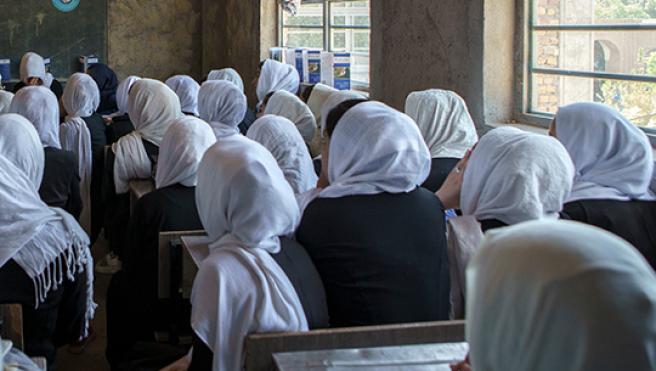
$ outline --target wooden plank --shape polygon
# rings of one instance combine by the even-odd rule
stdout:
[[[159,234],[158,263],[158,297],[161,299],[170,299],[170,285],[171,279],[170,275],[171,271],[171,265],[170,256],[171,258],[170,245],[171,241],[178,239],[184,236],[202,236],[207,233],[204,231],[178,231],[174,232],[163,232]]]
[[[432,322],[407,324],[330,329],[298,333],[266,334],[253,334],[246,339],[245,352],[245,370],[252,371],[275,370],[275,366],[273,358],[274,353],[303,351],[398,346],[405,345],[449,343],[465,341],[465,321],[447,321],[445,322]]]
[[[182,236],[181,239],[183,247],[182,268],[182,297],[186,299],[190,299],[194,280],[201,263],[209,254],[208,242],[206,237],[192,236]]]
[[[22,308],[20,304],[0,304],[0,318],[1,326],[0,337],[4,339],[12,341],[14,347],[22,351],[24,349],[23,328],[23,323]]]

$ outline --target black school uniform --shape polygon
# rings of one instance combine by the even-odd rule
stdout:
[[[114,117],[112,120],[112,124],[108,126],[107,131],[107,136],[108,144],[112,144],[119,141],[118,140],[122,137],[129,134],[135,130],[133,123],[132,123],[128,114],[123,114],[125,115]]]
[[[91,234],[91,243],[95,242],[103,226],[105,209],[102,194],[105,158],[104,159],[105,146],[108,144],[106,132],[106,126],[101,115],[96,113],[91,116],[83,118],[90,132],[92,148],[92,173],[90,186],[91,210],[91,223],[92,227]]]
[[[431,162],[431,170],[429,175],[426,181],[421,186],[429,190],[434,193],[438,191],[448,176],[451,171],[453,170],[460,160],[455,158],[434,158]]]
[[[51,147],[44,148],[45,154],[45,162],[43,179],[40,186],[39,193],[42,200],[49,206],[62,208],[76,218],[79,218],[82,208],[82,203],[79,186],[80,180],[78,171],[77,158],[73,152],[63,150]]]

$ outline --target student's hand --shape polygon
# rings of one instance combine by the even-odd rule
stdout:
[[[103,120],[105,124],[105,125],[109,126],[109,125],[113,124],[113,118],[111,117],[104,117]]]
[[[457,364],[454,364],[450,365],[452,371],[471,371],[472,369],[468,362],[466,361],[464,361]]]
[[[471,153],[471,149],[460,162],[456,166],[449,175],[440,189],[436,192],[436,196],[440,199],[445,209],[460,209],[460,197],[465,170]]]
[[[174,363],[161,369],[160,371],[186,371],[190,368],[191,361],[190,356],[186,355]]]

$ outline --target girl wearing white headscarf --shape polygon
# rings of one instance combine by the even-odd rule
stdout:
[[[107,139],[109,144],[112,144],[116,142],[122,137],[134,131],[134,126],[128,114],[128,105],[129,93],[134,83],[142,79],[136,76],[130,76],[119,83],[116,93],[116,100],[118,111],[109,117],[109,124],[107,128]]]
[[[457,199],[453,205],[444,191],[453,184],[448,179],[437,194],[448,208],[461,208],[464,217],[449,219],[449,248],[451,267],[453,317],[461,319],[464,314],[464,270],[469,260],[478,249],[484,232],[488,230],[532,220],[549,219],[557,219],[565,201],[569,197],[574,177],[574,166],[565,149],[559,142],[548,136],[530,133],[509,127],[493,129],[482,138],[464,166],[459,164],[449,177],[462,177],[461,189],[454,193]]]
[[[315,173],[314,167],[306,146],[298,131],[293,123],[287,119],[279,116],[271,115],[265,115],[253,123],[248,132],[247,137],[258,142],[268,149],[277,161],[287,180],[292,187],[295,194],[301,194],[315,187],[317,183],[318,178]]]
[[[46,68],[44,60],[40,55],[32,52],[28,52],[22,56],[20,67],[20,79],[21,81],[14,86],[14,93],[27,86],[43,86],[51,90],[59,100],[62,95],[62,86],[51,74],[46,72]]]
[[[338,90],[323,84],[316,84],[310,88],[311,90],[307,99],[303,98],[312,112],[318,127],[321,120],[321,111],[323,106],[333,93],[337,92]],[[314,137],[310,146],[310,151],[313,158],[320,154],[321,148],[321,133],[319,129],[317,129]]]
[[[165,82],[167,86],[173,90],[178,96],[180,100],[182,112],[188,115],[199,117],[198,108],[198,94],[200,89],[200,85],[195,80],[189,76],[183,75],[178,75],[170,78]]]
[[[256,90],[258,101],[261,104],[266,96],[269,92],[284,91],[295,94],[299,91],[300,79],[297,71],[293,66],[269,59],[268,59],[261,63],[261,65]]]
[[[431,172],[428,179],[422,186],[434,192],[438,190],[444,182],[449,173],[473,146],[479,140],[474,123],[468,111],[465,101],[458,95],[451,91],[433,89],[419,92],[414,92],[409,95],[406,102],[405,112],[417,123],[431,154],[432,161]]]
[[[224,69],[212,70],[209,74],[207,79],[208,81],[217,80],[223,80],[228,81],[232,83],[244,93],[244,85],[243,80],[240,75],[237,71],[231,68],[226,68]]]
[[[94,80],[88,74],[76,73],[69,78],[62,99],[63,105],[67,113],[65,122],[60,125],[60,138],[63,149],[75,153],[77,157],[78,171],[80,179],[80,190],[83,206],[80,221],[81,226],[90,234],[91,230],[91,184],[93,165],[93,159],[91,135],[84,118],[89,117],[94,114],[100,103],[100,96],[98,88]]]
[[[22,89],[18,92],[12,101],[10,112],[19,114],[28,119],[36,129],[45,153],[45,166],[43,178],[39,192],[43,201],[51,207],[58,207],[65,210],[76,218],[80,215],[83,206],[80,194],[80,178],[76,154],[62,149],[59,136],[59,104],[54,94],[46,88],[41,86],[30,86]]]
[[[224,80],[214,80],[212,81],[206,81],[201,87],[199,95],[199,108],[200,118],[207,122],[212,127],[217,139],[225,138],[239,133],[238,127],[244,118],[247,108],[247,97],[233,84]]]
[[[653,267],[656,267],[656,232],[654,228],[656,221],[656,194],[650,188],[654,171],[653,150],[645,133],[630,122],[613,108],[595,103],[577,103],[560,108],[555,118],[552,132],[568,151],[576,167],[576,176],[572,193],[568,199],[564,211],[571,219],[594,225],[616,234],[630,242],[642,252]]]
[[[381,103],[356,101],[344,103],[335,109],[327,122],[326,133],[329,141],[324,148],[323,159],[327,159],[329,186],[308,192],[303,198],[312,200],[303,212],[303,218],[297,233],[297,239],[309,252],[323,279],[328,297],[331,326],[371,325],[448,319],[449,305],[449,281],[446,245],[444,211],[439,201],[431,192],[419,187],[425,180],[430,170],[430,155],[418,129],[409,117]]]
[[[194,347],[192,362],[205,363],[200,358],[208,359],[207,354],[211,355],[211,369],[237,371],[243,368],[245,337],[251,333],[308,331],[308,321],[299,295],[286,273],[271,255],[287,250],[285,240],[298,248],[293,242],[279,237],[292,234],[300,218],[293,192],[271,154],[262,146],[242,136],[232,136],[221,141],[207,151],[200,165],[196,200],[200,216],[210,241],[210,255],[202,263],[195,279],[192,294],[192,327],[197,340]]]
[[[72,343],[87,336],[88,322],[94,315],[92,260],[89,250],[89,239],[72,216],[61,209],[48,207],[40,198],[38,192],[44,169],[44,155],[38,134],[26,118],[13,114],[0,115],[0,242],[0,302],[21,303],[24,318],[31,319],[30,325],[25,327],[25,350],[29,355],[46,357],[49,367],[53,367],[59,339]]]
[[[475,371],[496,370],[574,370],[587,371],[652,370],[656,369],[656,276],[647,263],[631,245],[616,236],[596,228],[573,222],[544,220],[525,223],[490,233],[467,269],[468,298],[467,339],[470,345],[471,369]]]
[[[139,339],[138,334],[155,332],[158,317],[151,313],[162,312],[169,313],[167,303],[158,301],[157,297],[158,257],[159,236],[160,232],[202,230],[203,226],[199,218],[196,206],[195,194],[198,166],[206,150],[217,141],[210,127],[202,120],[189,116],[173,120],[161,143],[156,180],[156,190],[140,198],[134,206],[127,230],[127,246],[122,257],[122,271],[116,274],[110,285],[108,293],[108,326],[112,329],[108,334],[107,357],[113,365],[121,363],[123,357]]]
[[[281,90],[274,93],[268,101],[264,110],[264,114],[276,115],[287,118],[294,123],[306,144],[309,145],[314,138],[317,128],[316,121],[312,112],[308,106],[297,96],[286,91]]]
[[[11,93],[3,90],[0,90],[0,114],[9,113],[11,103],[13,99],[14,95],[14,94]]]

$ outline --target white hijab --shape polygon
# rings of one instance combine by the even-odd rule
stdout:
[[[654,171],[654,162],[652,149],[649,140],[644,132],[631,123],[613,108],[597,103],[577,103],[560,108],[556,116],[556,135],[568,151],[575,165],[577,173],[572,193],[568,201],[596,199],[621,200],[656,200],[656,195],[650,193],[649,189]]]
[[[472,154],[464,174],[461,195],[461,207],[464,215],[474,215],[477,220],[496,219],[507,224],[515,224],[529,220],[547,218],[557,218],[571,190],[574,176],[574,167],[564,147],[556,139],[543,135],[535,134],[508,127],[493,129],[481,139]]]
[[[309,98],[308,99],[307,104],[314,116],[317,123],[320,123],[322,117],[321,112],[323,106],[333,93],[337,92],[338,90],[332,87],[322,84],[315,84]]]
[[[200,118],[209,123],[218,139],[234,135],[239,133],[238,126],[243,120],[246,114],[247,108],[247,99],[243,92],[231,82],[223,80],[215,80],[211,81],[206,81],[201,87],[199,95],[199,106]]]
[[[62,101],[67,114],[65,121],[59,128],[62,148],[75,153],[78,159],[78,172],[80,179],[80,191],[83,204],[83,208],[80,218],[80,222],[86,231],[90,232],[91,201],[90,192],[93,158],[90,132],[83,118],[93,115],[100,103],[100,94],[97,84],[88,74],[76,73],[70,77],[63,92]]]
[[[39,78],[46,86],[46,79],[47,79],[44,59],[39,55],[33,52],[25,53],[21,59],[20,68],[20,78],[23,83],[27,84],[30,78]],[[49,83],[47,86],[50,87]]]
[[[301,135],[306,144],[311,143],[317,130],[316,122],[313,114],[309,107],[297,96],[286,91],[281,90],[274,93],[269,100],[264,111],[265,114],[277,115],[288,119],[294,123]]]
[[[115,189],[117,194],[126,193],[129,189],[129,181],[133,179],[147,179],[151,177],[153,168],[142,141],[146,140],[155,145],[159,146],[168,128],[174,120],[183,116],[179,100],[176,94],[162,82],[148,79],[136,81],[130,92],[128,114],[135,127],[135,131],[123,137],[111,147],[115,155],[114,172]]]
[[[17,113],[28,119],[34,126],[39,134],[43,147],[61,148],[59,133],[59,104],[55,95],[49,89],[42,86],[28,86],[19,90],[12,101],[10,109],[11,113]]]
[[[247,133],[247,137],[261,144],[271,152],[284,174],[286,179],[292,187],[296,194],[301,194],[315,187],[318,181],[310,155],[304,142],[298,131],[292,122],[285,118],[273,115],[265,115],[254,122]]]
[[[142,78],[135,76],[130,76],[125,79],[118,85],[116,95],[116,99],[118,111],[114,116],[121,116],[127,114],[128,111],[129,95],[130,90],[134,84]]]
[[[228,81],[234,84],[240,91],[244,92],[244,84],[242,79],[239,73],[235,70],[231,68],[224,68],[226,69],[211,70],[208,76],[208,81],[217,80],[223,80]]]
[[[262,102],[268,93],[283,90],[295,94],[299,91],[300,79],[297,71],[293,66],[269,59],[266,59],[262,65],[256,91],[259,102],[262,103]]]
[[[223,140],[208,150],[200,164],[196,197],[199,214],[211,241],[209,257],[203,262],[195,279],[192,294],[192,327],[195,333],[213,352],[213,370],[237,371],[243,368],[245,337],[251,333],[308,331],[308,324],[297,293],[286,275],[270,255],[280,252],[280,237],[293,232],[300,218],[293,192],[271,154],[262,146],[242,136],[232,136]]]
[[[174,91],[180,100],[181,108],[184,113],[192,114],[198,117],[198,94],[200,89],[200,85],[194,79],[189,76],[183,75],[177,75],[166,80],[166,85]]]
[[[161,144],[156,177],[156,188],[160,189],[178,183],[188,187],[193,187],[197,185],[197,173],[199,164],[206,150],[216,142],[216,138],[210,127],[203,121],[194,117],[186,116],[174,121],[167,131]]]
[[[470,347],[470,359],[473,370],[577,370],[581,371],[604,370],[656,370],[656,276],[643,257],[627,242],[601,229],[570,221],[534,221],[489,232],[479,253],[472,261],[468,269],[468,313],[466,334]]]
[[[435,89],[411,93],[407,98],[405,110],[408,115],[413,118],[419,127],[433,158],[463,158],[467,152],[479,140],[476,129],[465,102],[459,95],[451,91]]]
[[[17,115],[0,115],[0,242],[0,267],[5,265],[10,259],[14,260],[34,282],[36,306],[43,302],[50,291],[56,290],[65,280],[74,281],[76,274],[87,271],[87,289],[86,325],[93,316],[95,305],[93,301],[93,262],[89,250],[89,239],[72,216],[61,209],[48,207],[40,198],[38,192],[44,168],[44,153],[37,133],[27,120]],[[67,274],[64,276],[64,266]]]
[[[11,103],[15,95],[11,93],[3,90],[0,90],[0,114],[9,113]]]
[[[324,133],[326,126],[326,121],[330,112],[342,103],[351,100],[367,99],[359,93],[352,91],[336,91],[330,95],[328,99],[322,104],[320,114],[320,118],[316,121],[319,125],[319,130],[321,135],[325,137]]]

